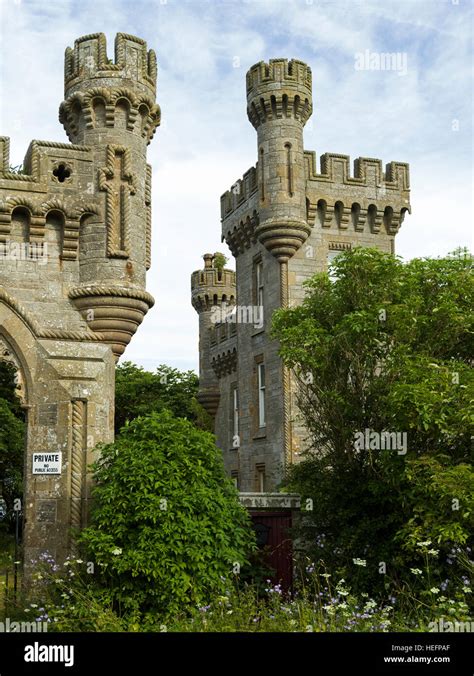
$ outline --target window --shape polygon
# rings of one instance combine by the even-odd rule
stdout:
[[[328,270],[330,279],[333,281],[337,278],[335,272],[330,270],[330,266],[337,257],[341,254],[341,250],[330,250],[328,251],[327,262]]]
[[[265,464],[256,464],[256,490],[261,493],[265,492]]]
[[[264,288],[263,277],[263,264],[262,260],[258,260],[255,265],[255,278],[256,292],[255,297],[256,303],[259,307],[263,307],[264,302],[263,293]]]
[[[265,366],[262,362],[257,365],[258,373],[258,417],[259,427],[261,428],[266,426],[265,396]]]
[[[234,484],[237,489],[239,488],[239,475],[237,470],[232,470],[231,473],[231,478]]]
[[[239,435],[239,411],[238,394],[238,390],[235,386],[232,393],[233,397],[233,432],[234,438]]]

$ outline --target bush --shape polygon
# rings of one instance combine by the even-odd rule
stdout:
[[[173,417],[169,411],[138,418],[123,428],[115,443],[101,447],[101,458],[95,466],[95,503],[91,525],[82,532],[80,541],[98,566],[101,585],[107,587],[116,608],[142,612],[172,613],[192,605],[205,604],[212,595],[220,593],[245,560],[252,548],[253,537],[247,512],[239,503],[236,489],[225,474],[221,455],[211,434],[197,429],[188,421]]]

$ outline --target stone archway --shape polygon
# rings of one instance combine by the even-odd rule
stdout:
[[[23,368],[13,349],[9,344],[6,338],[0,334],[0,362],[5,362],[11,364],[15,369],[15,373],[16,375],[15,380],[17,388],[17,392],[16,393],[23,407],[27,408],[27,401],[26,382]]]

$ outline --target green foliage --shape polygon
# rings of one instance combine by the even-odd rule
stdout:
[[[299,381],[299,405],[309,431],[310,450],[302,463],[294,467],[288,478],[288,487],[313,500],[313,510],[305,514],[301,529],[310,541],[309,550],[358,584],[383,589],[385,576],[379,574],[379,562],[386,562],[387,572],[400,582],[408,577],[410,565],[414,565],[414,550],[407,545],[426,532],[445,548],[468,543],[467,535],[473,499],[466,487],[472,478],[471,459],[474,378],[472,373],[474,284],[471,257],[462,250],[442,260],[417,259],[405,264],[395,257],[377,250],[357,248],[339,255],[332,264],[331,279],[326,273],[315,275],[307,284],[307,295],[300,307],[279,310],[274,316],[273,334],[280,342],[280,353]],[[383,450],[357,447],[354,435],[365,430],[406,434],[407,449]],[[351,560],[361,557],[368,563],[357,575]],[[465,509],[448,511],[450,499],[460,498]],[[438,574],[446,575],[447,564],[439,563]]]
[[[415,551],[420,541],[432,541],[434,546],[450,545],[467,546],[474,531],[474,468],[466,463],[453,464],[448,456],[429,457],[424,455],[421,459],[407,460],[405,474],[407,480],[406,491],[406,499],[413,507],[413,514],[399,531],[397,538],[405,549]]]
[[[102,584],[108,587],[115,606],[130,611],[168,613],[201,603],[224,589],[236,563],[243,565],[252,547],[253,539],[246,510],[239,505],[236,489],[225,474],[220,453],[211,434],[197,429],[191,422],[173,416],[168,410],[145,417],[140,417],[124,427],[116,442],[101,448],[101,458],[95,467],[95,506],[92,523],[81,535],[82,543],[98,565]]]
[[[0,362],[0,495],[6,502],[9,516],[13,514],[13,502],[15,498],[21,498],[23,491],[24,438],[25,426],[23,419],[23,414],[18,397],[16,395],[15,370],[11,363]]]
[[[447,597],[435,586],[426,591],[423,603],[418,602],[412,588],[381,599],[372,598],[368,593],[355,593],[344,579],[335,578],[322,567],[308,564],[297,581],[297,591],[294,595],[284,594],[278,585],[273,587],[268,579],[264,589],[260,591],[253,585],[229,584],[223,592],[213,594],[206,605],[182,609],[165,618],[153,611],[143,614],[132,612],[119,614],[114,608],[106,591],[99,589],[85,572],[83,560],[68,560],[60,567],[47,555],[37,569],[35,584],[19,609],[13,616],[20,620],[25,619],[48,622],[48,631],[179,632],[340,632],[437,631],[436,622],[439,618],[468,624],[472,621],[466,601],[471,593],[470,586],[465,584],[457,590],[452,589]],[[419,569],[412,575],[413,581],[429,571]]]
[[[115,401],[115,430],[117,435],[124,425],[138,416],[146,415],[154,411],[170,410],[175,416],[185,418],[193,422],[201,429],[211,431],[212,424],[208,415],[196,399],[198,388],[198,376],[192,371],[182,372],[165,365],[159,366],[155,372],[150,372],[129,362],[125,362],[116,368]]]
[[[222,271],[228,261],[228,259],[224,254],[220,252],[216,252],[214,255],[213,261],[213,265],[218,271]]]

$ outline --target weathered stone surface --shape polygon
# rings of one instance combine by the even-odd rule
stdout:
[[[316,272],[326,270],[329,256],[356,245],[377,247],[385,251],[394,252],[394,239],[409,207],[409,169],[406,163],[390,162],[383,171],[381,160],[358,157],[351,176],[349,157],[325,152],[317,172],[315,152],[304,151],[303,128],[312,111],[312,80],[310,67],[300,61],[277,59],[252,66],[247,75],[247,109],[249,120],[257,131],[258,162],[221,197],[222,236],[236,259],[235,286],[227,291],[239,308],[256,304],[255,263],[262,262],[264,327],[257,329],[250,323],[237,323],[231,328],[211,327],[212,305],[199,308],[201,388],[213,393],[213,411],[218,444],[222,450],[227,471],[237,479],[241,492],[262,491],[262,471],[264,491],[273,491],[281,481],[287,465],[298,460],[308,437],[296,404],[294,382],[278,356],[278,345],[268,337],[272,313],[281,306],[300,304],[304,296],[303,282]],[[266,426],[260,430],[254,427],[258,409],[257,384],[257,363],[265,363],[265,392]],[[238,391],[239,445],[234,447],[233,412],[235,387]],[[193,298],[197,291],[197,283],[203,271],[196,271],[192,277]],[[206,272],[216,274],[211,257],[206,259]]]
[[[104,34],[85,35],[66,51],[65,78],[65,98],[60,107],[60,119],[72,143],[32,141],[26,155],[22,175],[9,171],[9,138],[0,137],[0,359],[12,360],[18,370],[22,401],[27,411],[27,446],[25,462],[24,537],[26,562],[45,549],[61,559],[74,547],[70,529],[82,527],[87,522],[91,485],[89,465],[96,457],[95,444],[113,441],[114,417],[114,362],[123,351],[154,300],[145,290],[146,271],[150,265],[151,233],[151,168],[146,162],[146,149],[160,120],[160,109],[155,102],[156,82],[156,56],[140,38],[120,33],[115,39],[115,64],[107,58]],[[62,451],[62,474],[43,476],[32,474],[32,454],[41,451]]]

